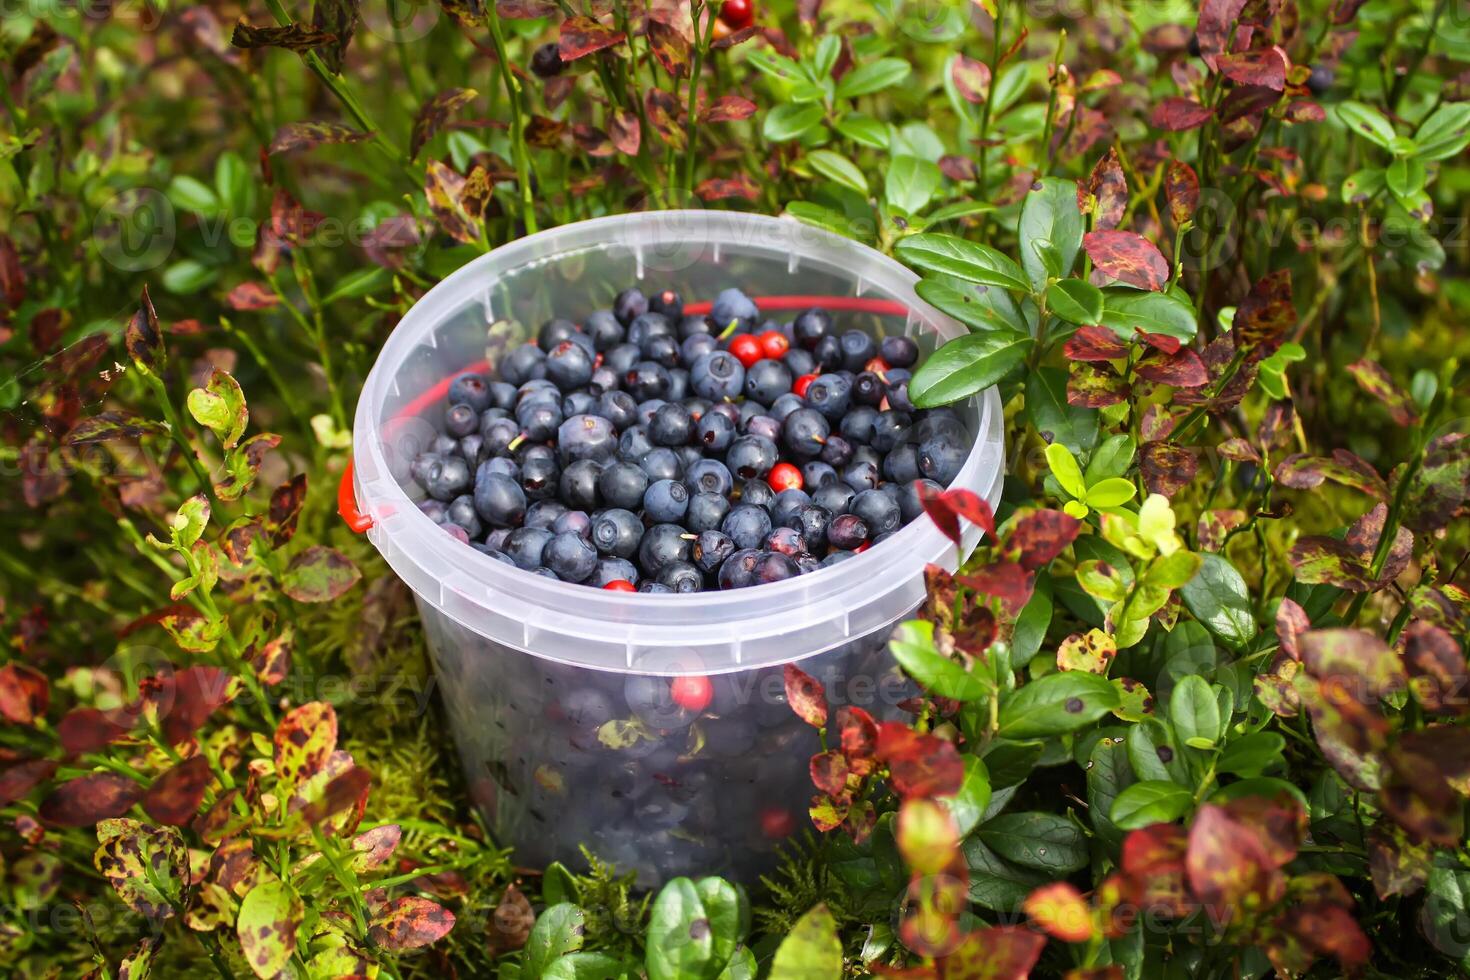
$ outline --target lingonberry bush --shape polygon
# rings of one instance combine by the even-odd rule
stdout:
[[[1467,323],[1470,19],[1447,0],[1205,0],[1200,4],[1024,4],[1008,0],[470,0],[267,3],[22,5],[4,11],[0,201],[0,402],[5,464],[0,547],[0,964],[14,976],[671,978],[1445,976],[1470,969],[1470,737]],[[913,267],[921,297],[971,329],[918,367],[907,393],[923,409],[996,387],[1005,406],[1008,476],[997,508],[962,490],[922,494],[926,516],[956,542],[974,524],[982,544],[952,572],[931,568],[926,602],[890,641],[894,661],[924,691],[890,718],[838,700],[795,664],[786,670],[786,702],[820,736],[807,828],[772,819],[766,835],[788,837],[779,871],[748,891],[716,877],[675,879],[651,895],[608,863],[526,868],[496,843],[468,803],[405,588],[333,511],[356,391],[382,340],[417,297],[464,261],[524,234],[586,217],[670,207],[722,207],[785,215],[871,244]]]

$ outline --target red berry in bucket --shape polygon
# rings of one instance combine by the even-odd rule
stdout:
[[[637,592],[636,587],[630,582],[626,580],[614,580],[604,585],[603,589],[609,591],[632,592]]]
[[[769,839],[780,839],[791,835],[796,829],[795,821],[790,812],[782,807],[767,807],[760,812],[759,819],[762,833]]]
[[[670,685],[670,694],[674,703],[692,712],[701,712],[711,703],[713,696],[713,688],[709,678],[701,676],[681,676],[674,679]]]
[[[806,374],[796,379],[792,387],[792,391],[799,397],[805,397],[809,387],[817,378],[817,374]]]
[[[754,336],[747,334],[739,334],[730,341],[729,350],[742,364],[747,369],[751,367],[757,362],[764,359],[765,355],[758,340]]]
[[[790,348],[789,341],[779,332],[772,330],[760,334],[757,339],[765,358],[772,359],[780,359]]]
[[[791,489],[801,489],[803,485],[803,478],[799,468],[789,462],[780,462],[773,467],[767,477],[768,482],[774,491],[778,493]]]

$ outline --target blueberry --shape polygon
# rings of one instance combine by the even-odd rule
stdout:
[[[878,406],[887,394],[887,385],[875,372],[865,371],[857,375],[853,383],[852,398],[853,403],[866,406]]]
[[[967,455],[967,448],[943,436],[937,436],[922,444],[918,450],[917,463],[919,472],[923,477],[933,480],[943,486],[947,486],[958,476]]]
[[[902,520],[906,524],[918,518],[924,512],[918,491],[918,486],[923,485],[930,493],[938,494],[943,488],[933,480],[923,479],[903,484],[899,488],[899,503]]]
[[[811,498],[804,489],[792,488],[779,492],[769,510],[774,524],[779,527],[795,527],[797,516],[803,508],[811,504]]]
[[[584,583],[594,587],[601,588],[614,581],[625,581],[636,586],[639,580],[639,574],[635,565],[624,558],[600,558],[591,574]]]
[[[644,496],[643,507],[646,520],[659,524],[673,524],[683,520],[687,511],[689,496],[689,492],[682,482],[671,479],[664,479],[650,484]]]
[[[674,590],[655,579],[648,579],[643,581],[638,585],[637,590],[640,593],[657,594],[672,594]]]
[[[792,557],[806,550],[807,544],[801,532],[793,528],[784,526],[778,526],[771,531],[764,543],[765,549]]]
[[[696,493],[690,498],[684,524],[693,532],[698,533],[718,528],[731,507],[727,497],[713,493]]]
[[[813,358],[819,371],[827,372],[834,371],[840,368],[842,364],[842,353],[840,341],[835,335],[829,335],[821,338],[812,350]]]
[[[523,400],[517,407],[516,418],[521,430],[522,437],[527,440],[539,442],[549,441],[555,436],[564,419],[559,403],[537,399]]]
[[[726,463],[734,475],[746,480],[761,478],[767,475],[778,460],[778,452],[775,443],[768,438],[756,435],[744,435],[735,440],[726,454]]]
[[[689,371],[681,366],[669,370],[669,384],[667,398],[671,401],[681,401],[689,396],[690,386]]]
[[[468,463],[458,456],[443,456],[431,461],[426,468],[424,486],[429,495],[436,499],[447,503],[470,489],[473,481],[472,473]]]
[[[635,318],[629,325],[627,334],[628,342],[642,348],[647,341],[655,337],[677,338],[675,328],[667,317],[656,313],[644,313]]]
[[[879,355],[885,363],[894,368],[909,368],[917,362],[919,355],[919,349],[917,344],[912,338],[896,335],[883,337],[879,345]]]
[[[557,432],[557,446],[563,465],[582,460],[589,460],[601,463],[609,462],[615,457],[618,441],[613,422],[601,416],[584,414],[571,417],[561,424]]]
[[[593,342],[594,348],[600,352],[606,352],[624,341],[625,335],[624,327],[610,310],[601,310],[591,313],[585,320],[583,326],[584,332]]]
[[[583,581],[592,573],[597,561],[597,550],[580,535],[571,531],[555,534],[545,546],[542,562],[562,580],[575,583]]]
[[[774,502],[775,492],[766,481],[759,479],[750,479],[742,483],[739,493],[739,499],[740,503],[768,508]]]
[[[719,587],[724,590],[746,587],[755,584],[754,571],[762,556],[760,551],[752,549],[742,549],[734,552],[720,567],[717,577]]]
[[[846,466],[854,458],[855,448],[849,441],[839,435],[830,435],[822,445],[822,449],[819,457],[822,462],[834,467]]]
[[[526,511],[523,526],[547,529],[551,529],[559,518],[568,512],[568,508],[561,501],[554,499],[545,499],[531,504]]]
[[[767,407],[752,399],[744,399],[738,406],[737,428],[744,435],[745,427],[751,419],[767,414]]]
[[[827,535],[829,543],[833,548],[846,550],[857,548],[868,539],[869,531],[867,524],[863,519],[852,513],[846,513],[835,517],[829,525]]]
[[[641,359],[641,351],[637,345],[622,343],[615,346],[604,353],[604,365],[615,371],[621,376],[632,370]]]
[[[814,373],[816,366],[815,360],[809,351],[794,347],[783,355],[782,360],[792,372],[794,376],[799,377],[809,374]]]
[[[597,481],[602,469],[599,463],[589,459],[584,459],[573,462],[563,469],[559,483],[560,495],[563,503],[571,508],[592,511],[598,506]]]
[[[642,523],[632,511],[620,508],[613,508],[605,511],[595,518],[592,525],[591,540],[601,554],[623,559],[629,559],[636,555],[644,532]]]
[[[595,396],[609,391],[620,390],[621,380],[620,374],[604,364],[595,368],[588,386],[588,391]]]
[[[679,353],[679,358],[682,363],[693,364],[705,355],[718,349],[718,341],[713,335],[706,333],[698,333],[689,336],[680,344]]]
[[[650,482],[646,473],[637,465],[626,462],[616,462],[603,469],[598,478],[597,489],[602,499],[609,507],[635,510],[642,506],[643,498]]]
[[[667,368],[672,368],[680,363],[680,347],[673,337],[663,335],[658,335],[645,338],[640,348],[645,359],[662,365]]]
[[[505,552],[519,568],[528,572],[542,566],[544,550],[555,536],[550,530],[544,528],[524,527],[515,530],[507,538],[505,544]]]
[[[674,452],[679,456],[681,467],[681,472],[687,476],[688,470],[693,466],[703,461],[704,457],[699,448],[692,446],[674,447]]]
[[[682,526],[668,523],[654,524],[644,534],[639,546],[639,564],[645,575],[654,576],[666,565],[672,562],[688,560],[690,553],[690,541],[683,536],[687,533]]]
[[[761,436],[775,443],[779,441],[782,427],[779,421],[768,415],[756,415],[747,420],[744,429],[744,434]]]
[[[455,455],[458,443],[455,438],[446,434],[439,434],[434,439],[430,447],[430,452],[437,457]]]
[[[1335,81],[1335,71],[1329,66],[1319,64],[1312,67],[1307,80],[1307,85],[1311,93],[1316,96],[1320,96],[1324,94],[1331,88]]]
[[[854,490],[846,484],[841,482],[837,482],[821,487],[813,492],[813,502],[829,511],[834,516],[847,512],[851,501],[856,494]]]
[[[733,539],[739,549],[755,549],[760,547],[773,527],[771,516],[764,508],[746,502],[732,508],[722,523],[721,530]]]
[[[791,557],[780,552],[771,552],[763,554],[752,573],[756,584],[765,584],[797,577],[801,574],[800,568]]]
[[[639,464],[651,482],[664,479],[679,479],[683,471],[683,459],[673,450],[666,447],[657,447],[644,454],[639,460]]]
[[[780,361],[766,359],[755,362],[746,372],[744,391],[747,397],[768,405],[781,395],[790,391],[793,381],[793,377],[789,368]]]
[[[707,413],[700,419],[695,432],[696,439],[706,452],[717,454],[725,452],[735,438],[735,425],[723,414],[711,411]]]
[[[613,305],[613,312],[616,318],[625,326],[629,325],[635,318],[647,312],[649,307],[648,302],[643,293],[636,287],[632,287],[621,292],[615,297]]]
[[[414,481],[422,485],[427,483],[430,466],[444,458],[442,454],[431,452],[424,452],[414,457],[410,464],[410,474]]]
[[[526,514],[527,498],[521,486],[511,478],[482,468],[476,479],[473,494],[474,508],[480,518],[492,527],[514,527],[522,522]]]
[[[536,343],[544,351],[550,353],[560,344],[568,339],[578,332],[576,324],[564,318],[554,318],[545,322],[537,333]]]
[[[482,437],[476,431],[458,440],[457,454],[474,468],[484,457]]]
[[[484,376],[476,373],[465,373],[454,378],[449,387],[447,400],[451,405],[466,404],[477,414],[491,407],[493,402],[491,390]]]
[[[442,524],[448,521],[448,507],[444,502],[429,498],[418,503],[418,509],[436,524]]]
[[[969,443],[969,435],[964,423],[948,408],[939,408],[926,411],[913,427],[911,441],[918,445],[937,437],[943,437],[958,443]]]
[[[493,549],[485,545],[471,545],[491,558],[497,561],[514,567],[518,567],[513,559],[508,555],[502,551]]]
[[[545,353],[533,344],[524,344],[512,348],[499,363],[499,376],[506,382],[518,386],[528,380],[545,377]]]
[[[562,716],[568,724],[576,728],[588,731],[594,731],[615,716],[615,709],[611,699],[608,695],[598,688],[586,686],[572,689],[558,700]]]
[[[827,374],[814,379],[808,387],[805,398],[808,404],[831,422],[840,422],[848,410],[851,403],[852,384],[841,374]]]
[[[468,532],[461,526],[452,522],[446,521],[439,525],[442,531],[443,531],[463,544],[470,544],[470,538]]]
[[[692,546],[692,558],[697,567],[707,573],[714,573],[736,549],[733,539],[721,531],[713,529],[707,529],[698,534]]]
[[[550,528],[555,534],[574,533],[586,540],[590,540],[591,528],[591,518],[586,512],[578,510],[570,510],[558,517]]]
[[[475,509],[473,495],[466,494],[457,497],[449,503],[445,511],[446,520],[463,528],[470,538],[477,538],[482,534],[483,530],[481,522]]]
[[[654,398],[663,398],[669,394],[671,381],[669,370],[657,362],[644,360],[639,362],[624,375],[624,388],[639,402]]]
[[[739,406],[728,402],[712,402],[710,410],[711,413],[721,415],[729,420],[734,427],[738,430],[741,419],[741,412]]]
[[[648,429],[650,438],[656,445],[673,447],[686,445],[692,436],[694,425],[688,413],[682,405],[673,403],[666,403],[655,412]]]
[[[800,313],[793,322],[793,328],[796,345],[808,351],[813,350],[821,339],[829,335],[832,329],[832,317],[826,310],[819,307],[814,307]]]
[[[491,407],[505,411],[509,411],[514,405],[516,394],[516,386],[503,380],[496,380],[489,383],[489,390],[491,397]]]
[[[858,493],[852,502],[849,509],[851,514],[856,516],[866,523],[872,536],[881,535],[895,530],[902,524],[902,515],[899,503],[887,493],[880,490],[869,490]]]
[[[672,321],[679,321],[683,316],[683,310],[684,304],[682,298],[678,292],[671,289],[666,289],[648,297],[648,306],[650,311],[666,317]]]
[[[883,457],[881,469],[884,479],[899,484],[907,484],[919,478],[918,449],[913,443],[906,442],[899,445]]]
[[[845,331],[840,337],[844,368],[854,372],[861,371],[865,365],[877,355],[877,345],[872,337],[860,330]]]
[[[812,459],[820,455],[824,445],[830,434],[830,425],[826,417],[820,412],[812,408],[799,408],[787,416],[782,424],[782,443],[796,459]]]
[[[483,450],[487,455],[498,456],[508,453],[508,446],[520,435],[520,427],[513,419],[505,418],[496,419],[486,424],[482,415],[481,434]]]
[[[715,332],[724,333],[733,327],[737,330],[749,331],[758,321],[760,316],[758,306],[743,292],[737,288],[727,288],[720,292],[712,305],[710,319]]]
[[[552,452],[545,447],[537,446],[532,448],[544,451],[535,453],[528,453],[521,466],[520,484],[528,500],[541,500],[557,493],[560,468]]]
[[[839,424],[839,433],[851,443],[865,445],[871,443],[880,413],[872,407],[862,406],[851,409]]]
[[[719,350],[708,353],[693,363],[691,371],[691,384],[696,394],[716,403],[737,398],[743,392],[746,376],[745,368],[735,356],[728,351]]]
[[[685,470],[684,481],[692,492],[714,494],[726,497],[733,488],[733,478],[725,464],[716,459],[700,459]]]
[[[599,398],[593,414],[601,416],[611,422],[614,428],[620,433],[635,423],[637,415],[637,403],[629,393],[619,390],[605,391]]]
[[[813,493],[832,484],[840,482],[838,472],[833,465],[821,460],[805,462],[801,467],[804,488]]]
[[[878,453],[887,453],[903,441],[911,426],[911,418],[907,412],[897,410],[881,411],[874,421],[874,433],[869,443]]]
[[[793,527],[800,532],[808,548],[819,549],[825,546],[827,529],[832,519],[832,515],[830,511],[816,503],[812,503],[800,509]]]
[[[856,491],[861,492],[865,490],[876,489],[880,481],[879,468],[870,461],[862,460],[855,460],[842,471],[842,480]]]
[[[676,593],[689,593],[703,591],[704,575],[700,569],[688,561],[674,561],[665,565],[657,574],[656,581],[668,587]]]
[[[856,552],[849,550],[834,550],[821,560],[820,567],[825,568],[838,564],[849,559],[857,557]]]
[[[646,425],[636,424],[624,430],[620,435],[618,447],[618,457],[624,460],[636,462],[645,454],[655,448],[648,436]]]

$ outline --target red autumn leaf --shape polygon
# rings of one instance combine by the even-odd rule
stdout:
[[[940,496],[940,502],[958,517],[966,519],[980,527],[992,539],[995,534],[995,527],[993,511],[989,503],[971,491],[961,488],[945,490]]]
[[[300,149],[310,149],[320,145],[364,142],[371,137],[371,133],[364,132],[336,123],[315,121],[287,122],[278,129],[266,153],[272,155],[291,152]]]
[[[1138,288],[1153,291],[1162,290],[1168,279],[1170,266],[1154,244],[1135,232],[1113,229],[1089,232],[1084,237],[1084,248],[1098,270],[1111,278]]]
[[[1275,348],[1297,320],[1292,298],[1291,276],[1289,270],[1278,270],[1263,277],[1254,284],[1246,297],[1237,308],[1232,320],[1231,334],[1236,348],[1249,351],[1257,347]]]
[[[1171,218],[1177,227],[1192,218],[1198,206],[1200,192],[1198,176],[1190,165],[1177,159],[1171,159],[1166,169],[1164,186]]]
[[[760,196],[760,186],[746,174],[738,174],[732,178],[710,178],[703,181],[695,187],[695,193],[704,201],[723,200],[737,198],[755,202]]]
[[[1159,493],[1166,497],[1171,497],[1194,479],[1198,469],[1198,458],[1192,450],[1165,442],[1151,442],[1144,444],[1140,452],[1140,469],[1146,488],[1152,493]]]
[[[685,147],[686,134],[679,122],[683,107],[673,94],[662,89],[651,88],[646,91],[644,102],[645,114],[650,124],[663,142],[676,150],[681,150]]]
[[[756,111],[758,106],[752,101],[737,95],[725,95],[720,97],[701,113],[702,121],[710,123],[742,120],[751,117]]]
[[[133,718],[91,707],[78,707],[67,713],[58,724],[57,733],[63,749],[70,756],[97,751],[131,731]]]
[[[1440,626],[1421,620],[1413,623],[1405,632],[1404,664],[1415,696],[1429,713],[1461,716],[1470,711],[1470,674],[1464,654],[1452,635]]]
[[[416,115],[411,132],[410,145],[410,159],[416,159],[423,148],[445,124],[451,115],[470,103],[479,94],[474,89],[456,87],[439,93],[425,102]]]
[[[979,567],[965,575],[957,576],[956,581],[980,594],[997,598],[1009,609],[1018,609],[1029,600],[1034,584],[1034,576],[1015,562],[1002,561]]]
[[[1227,51],[1238,20],[1246,4],[1246,0],[1202,0],[1196,25],[1196,35],[1201,57],[1213,70],[1218,56]]]
[[[143,798],[143,807],[149,816],[160,823],[175,826],[185,826],[194,819],[213,777],[207,758],[202,755],[195,755],[179,763],[156,779]]]
[[[810,776],[815,787],[821,792],[833,797],[840,797],[846,793],[848,776],[850,768],[845,756],[836,749],[812,755],[809,765]]]
[[[959,790],[964,778],[963,762],[953,744],[930,734],[920,734],[901,722],[885,722],[879,726],[877,758],[888,765],[894,790],[905,799],[952,795]]]
[[[394,951],[417,948],[434,943],[448,933],[455,925],[455,916],[448,910],[429,900],[414,896],[405,896],[388,902],[375,910],[369,924],[369,935],[375,944]]]
[[[604,26],[587,16],[578,15],[569,18],[561,24],[558,48],[562,61],[570,62],[621,43],[626,39],[626,34]]]
[[[192,736],[208,719],[213,712],[231,699],[237,683],[229,673],[221,668],[204,665],[197,665],[186,668],[164,678],[160,697],[171,698],[163,718],[164,732],[171,742],[177,744]]]
[[[1200,127],[1212,117],[1213,111],[1192,100],[1176,96],[1164,98],[1151,114],[1150,121],[1154,127],[1173,132],[1187,131]]]
[[[951,180],[958,182],[967,182],[976,180],[977,176],[976,164],[972,158],[953,154],[946,154],[939,159],[938,165],[942,173]]]
[[[255,311],[273,308],[279,303],[279,298],[272,290],[260,283],[247,281],[239,284],[226,296],[226,301],[231,308],[238,311]]]
[[[573,125],[571,132],[573,140],[582,151],[595,158],[611,157],[616,151],[606,132],[596,127],[583,123],[578,123]]]
[[[823,686],[818,680],[792,664],[786,664],[783,671],[785,694],[789,705],[797,716],[814,727],[825,727],[828,717],[828,706]]]
[[[308,826],[314,826],[350,807],[357,807],[359,820],[366,802],[371,783],[371,774],[359,766],[352,766],[331,779],[318,797],[304,803],[297,797],[289,810]]]
[[[1222,806],[1206,803],[1199,808],[1189,830],[1185,866],[1190,889],[1200,902],[1223,909],[1243,907],[1249,900],[1256,908],[1273,904],[1281,898],[1284,890],[1284,880],[1270,858],[1258,833],[1230,815]]]
[[[1208,372],[1201,358],[1193,349],[1184,348],[1171,355],[1152,353],[1141,360],[1136,366],[1136,373],[1143,379],[1176,387],[1193,388],[1205,385],[1209,379]]]
[[[1181,349],[1182,343],[1179,338],[1166,334],[1150,333],[1139,328],[1135,332],[1135,337],[1146,346],[1166,354],[1174,354]]]
[[[842,752],[850,761],[868,759],[872,757],[876,751],[878,732],[877,724],[869,712],[860,707],[844,705],[836,710],[834,720]]]
[[[641,126],[638,116],[630,111],[618,111],[613,113],[609,120],[609,137],[616,148],[621,152],[630,156],[637,156],[641,141]]]
[[[979,980],[1026,980],[1030,975],[1046,944],[1045,936],[1025,926],[1017,925],[1005,925],[985,928],[970,933],[954,951],[944,958],[942,975],[947,978],[975,978]]]
[[[922,508],[940,531],[958,547],[961,543],[961,532],[957,515],[942,501],[942,492],[937,492],[922,482],[918,482],[916,489]]]
[[[1039,928],[1053,937],[1065,942],[1076,943],[1086,942],[1094,936],[1094,924],[1089,904],[1078,889],[1069,883],[1061,881],[1035,888],[1023,902],[1023,910]]]
[[[29,726],[37,719],[43,717],[49,705],[49,682],[45,675],[33,668],[23,664],[12,662],[0,667],[0,716],[13,724]]]
[[[688,41],[678,29],[660,19],[650,17],[647,22],[646,36],[650,51],[669,75],[675,79],[686,77],[690,71],[690,46]]]
[[[1409,396],[1397,385],[1381,365],[1365,358],[1349,364],[1346,368],[1363,391],[1384,405],[1393,421],[1400,426],[1411,426],[1417,423],[1419,416]]]
[[[115,773],[103,772],[80,777],[59,785],[40,805],[39,815],[45,822],[58,826],[76,827],[91,826],[104,819],[119,817],[126,813],[143,795],[142,787],[127,777]]]
[[[951,78],[956,90],[966,101],[976,104],[982,104],[986,101],[991,85],[991,73],[988,65],[960,54],[956,54],[951,67]]]
[[[761,29],[753,24],[721,37],[717,36],[710,44],[711,51],[727,50],[746,41],[761,33]]]
[[[1184,830],[1176,824],[1156,823],[1131,832],[1124,839],[1121,857],[1121,865],[1127,875],[1136,878],[1143,878],[1183,871],[1187,842]]]
[[[386,824],[364,832],[353,838],[351,845],[354,853],[350,860],[350,864],[353,869],[360,872],[381,866],[389,859],[401,841],[402,829],[398,824]]]
[[[1128,397],[1130,388],[1123,376],[1111,365],[1082,362],[1075,362],[1070,365],[1066,391],[1068,404],[1089,408],[1103,408],[1120,403]]]
[[[1058,510],[1038,509],[1026,512],[1016,519],[1006,539],[1006,553],[1015,555],[1022,568],[1029,572],[1043,567],[1056,557],[1075,539],[1081,528],[1080,520]]]
[[[1124,342],[1109,328],[1094,325],[1080,326],[1064,346],[1064,354],[1068,360],[1086,362],[1103,362],[1127,358],[1130,347]]]
[[[1300,645],[1300,637],[1311,628],[1310,620],[1304,609],[1291,599],[1283,598],[1279,604],[1275,618],[1275,626],[1281,651],[1293,660],[1300,662],[1301,658]]]
[[[1085,214],[1090,210],[1088,198],[1093,198],[1097,202],[1093,228],[1105,230],[1117,228],[1126,210],[1129,194],[1126,179],[1115,147],[1110,147],[1105,155],[1098,161],[1085,184],[1078,181],[1078,209]]]
[[[34,788],[53,774],[58,766],[56,761],[48,759],[28,759],[11,765],[0,771],[0,807],[7,806],[29,794]]]
[[[1217,59],[1218,70],[1228,78],[1240,84],[1265,87],[1277,92],[1283,91],[1286,83],[1287,58],[1278,46],[1268,48],[1224,54]]]
[[[1325,121],[1326,113],[1322,106],[1314,102],[1306,100],[1296,100],[1288,104],[1283,112],[1283,120],[1290,124],[1320,123]]]
[[[1283,916],[1282,926],[1316,955],[1334,957],[1349,974],[1356,975],[1372,956],[1373,946],[1350,910],[1339,905],[1324,903],[1291,903]]]

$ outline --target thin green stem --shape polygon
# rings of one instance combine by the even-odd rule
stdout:
[[[486,5],[486,17],[496,54],[497,64],[508,98],[511,114],[511,141],[513,158],[521,201],[521,217],[527,234],[534,234],[538,230],[529,169],[529,160],[522,117],[521,85],[510,69],[509,55],[496,5],[492,3]]]

